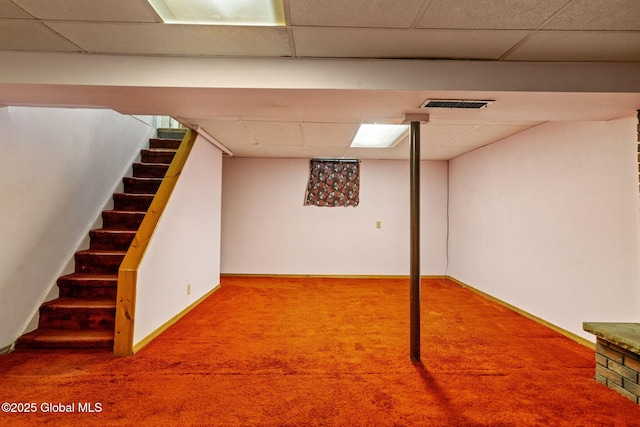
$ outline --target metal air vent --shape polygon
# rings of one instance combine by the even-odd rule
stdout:
[[[481,109],[485,107],[493,101],[489,100],[426,100],[419,108],[438,108],[461,109]]]

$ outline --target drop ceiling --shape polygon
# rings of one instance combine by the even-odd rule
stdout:
[[[0,0],[0,105],[19,105],[110,108],[125,114],[173,116],[190,125],[200,127],[240,157],[337,157],[369,159],[408,159],[407,140],[390,149],[355,149],[348,146],[361,121],[399,121],[405,113],[428,112],[432,121],[422,126],[422,159],[447,160],[551,120],[609,120],[634,114],[640,107],[640,87],[628,77],[638,75],[640,60],[640,2],[629,0],[284,0],[286,27],[243,27],[163,24],[147,0]],[[478,111],[418,108],[427,98],[496,100],[486,108]],[[564,65],[579,75],[580,83],[574,87],[572,76],[561,73]],[[434,80],[431,69],[443,66],[447,69]],[[412,70],[407,76],[396,70]]]

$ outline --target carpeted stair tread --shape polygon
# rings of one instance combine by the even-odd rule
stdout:
[[[57,283],[59,287],[110,287],[117,288],[118,274],[102,274],[96,273],[94,274],[77,272],[63,276],[58,279]]]
[[[89,231],[91,237],[102,234],[114,236],[135,236],[137,231],[135,230],[111,228],[102,228]],[[123,212],[122,210],[117,212]]]
[[[135,177],[146,178],[162,178],[166,175],[169,165],[165,164],[149,163],[133,163],[133,174]]]
[[[90,230],[90,236],[93,237],[97,235],[101,235],[102,234],[112,236],[135,236],[136,230],[123,229],[111,228],[107,229],[106,227],[101,229]]]
[[[70,281],[74,280],[90,282],[91,283],[110,282],[117,281],[118,277],[117,274],[98,274],[76,273],[72,273],[67,275],[60,277],[58,281]]]
[[[162,178],[133,177],[123,177],[124,189],[125,193],[134,194],[155,194],[159,187],[162,182]]]
[[[132,215],[138,215],[142,214],[142,215],[146,214],[146,211],[126,210],[117,210],[113,209],[115,210],[106,210],[102,212],[105,213],[111,214]],[[123,230],[125,229],[120,229]]]
[[[91,230],[90,233],[90,249],[101,250],[127,250],[134,238],[137,232],[137,230],[109,228],[101,228],[103,229]]]
[[[144,150],[141,150],[141,163],[151,163],[170,164],[172,160],[176,153],[176,150],[168,149],[148,149]]]
[[[150,149],[172,149],[176,150],[179,146],[183,139],[171,138],[150,138]]]
[[[117,293],[118,278],[117,274],[98,274],[75,273],[63,276],[58,279],[57,283],[60,298],[98,299],[102,298],[115,300]]]
[[[120,193],[116,193],[113,195],[114,205],[114,210],[120,211],[143,212],[147,211],[153,199],[154,195],[150,194],[142,194]]]
[[[150,196],[146,194],[142,194],[130,193],[120,192],[122,193],[115,193],[114,192],[113,197],[117,199],[120,198],[126,198],[124,199],[134,198],[145,199],[150,197]],[[153,198],[152,195],[151,198]]]
[[[126,252],[127,251],[119,250],[102,250],[84,249],[86,250],[82,250],[75,252],[78,253],[87,253],[106,254],[122,254]]]
[[[124,177],[123,179],[126,183],[127,181],[136,182],[151,182],[155,183],[163,181],[162,180],[162,178],[152,177]],[[133,194],[140,194],[138,193],[130,193]],[[126,190],[125,193],[127,193]]]
[[[120,250],[102,250],[86,249],[88,250],[83,250],[76,252],[76,254],[87,255],[113,256],[124,256],[126,253],[126,251]]]
[[[126,251],[105,250],[96,250],[90,249],[76,252],[74,257],[75,261],[75,272],[80,273],[112,274],[116,274],[123,259],[126,254]]]
[[[169,148],[150,148],[148,149],[144,149],[141,151],[160,152],[170,152],[174,153],[177,152],[177,149]]]
[[[126,180],[145,182],[153,182],[162,181],[162,177],[139,177],[134,176],[130,177],[123,177],[123,180],[128,181]],[[153,165],[155,166],[157,164],[150,164],[148,165]],[[161,165],[159,166],[163,166],[165,165]]]
[[[103,228],[108,229],[125,229],[133,231],[137,231],[146,213],[146,212],[141,211],[106,210],[102,212],[103,224]]]
[[[147,194],[131,193],[122,192],[118,193],[114,193],[113,197],[117,199],[122,198],[127,199],[132,198],[145,199],[150,197],[151,196]],[[153,198],[152,195],[151,198]]]
[[[41,307],[58,308],[66,309],[73,308],[99,308],[108,309],[115,308],[116,304],[114,303],[116,302],[109,299],[86,299],[64,298],[57,298],[57,299],[44,303]]]
[[[113,346],[114,337],[113,331],[105,330],[72,330],[50,329],[41,328],[27,334],[20,338],[19,343],[21,347],[34,348],[109,348]]]
[[[99,330],[107,330],[113,332],[115,324],[115,319],[116,303],[115,298],[101,299],[59,298],[42,304],[40,308],[39,327],[45,329],[84,330],[84,331]]]

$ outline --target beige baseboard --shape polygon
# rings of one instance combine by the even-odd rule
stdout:
[[[356,279],[409,279],[410,275],[337,275],[315,274],[264,274],[260,273],[256,274],[236,273],[223,273],[220,277],[236,277],[259,278],[261,277],[266,278],[272,277],[281,278],[333,278]],[[441,275],[424,275],[420,278],[447,279],[449,276]]]

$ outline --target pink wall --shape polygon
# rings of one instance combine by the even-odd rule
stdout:
[[[640,237],[636,126],[634,116],[608,122],[550,122],[447,162],[422,162],[422,274],[450,276],[590,341],[594,337],[582,331],[582,321],[640,321]],[[222,273],[349,275],[408,275],[409,263],[409,238],[408,163],[404,161],[362,161],[361,204],[355,208],[319,208],[302,206],[309,167],[307,159],[262,159],[226,158],[223,162],[222,231],[221,269]],[[382,221],[382,229],[375,229],[375,221]],[[450,234],[447,249],[447,227]],[[447,191],[449,198],[447,222]]]
[[[149,124],[137,118],[102,109],[80,109],[8,107],[0,109],[0,134],[2,138],[2,166],[0,170],[0,231],[3,243],[0,250],[0,350],[8,346],[29,327],[35,328],[39,305],[50,295],[57,296],[56,279],[61,275],[72,271],[73,254],[87,239],[88,232],[107,204],[133,161],[155,131]]]
[[[133,343],[138,343],[155,331],[207,293],[220,284],[220,228],[221,206],[222,152],[202,137],[198,137],[150,242],[139,270],[136,303],[136,317]]]
[[[450,163],[450,218],[449,275],[560,327],[589,339],[594,337],[582,331],[582,321],[640,322],[640,252],[636,118],[629,118],[607,122],[554,122],[545,124],[454,159]]]
[[[309,173],[309,159],[269,159],[225,158],[223,162],[222,239],[221,269],[223,273],[267,274],[360,275],[409,275],[409,166],[407,161],[385,161],[363,160],[361,164],[361,182],[360,205],[356,207],[336,208],[302,206]],[[421,177],[422,203],[422,275],[443,275],[446,268],[446,244],[447,162],[441,161],[422,162]],[[376,221],[381,221],[381,229],[376,228]]]

